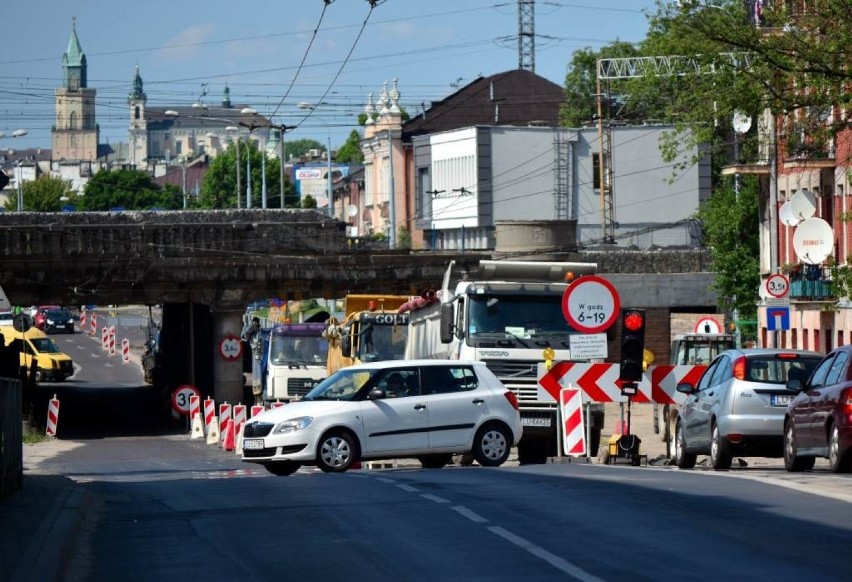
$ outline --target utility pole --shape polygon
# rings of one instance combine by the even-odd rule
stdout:
[[[518,0],[518,69],[535,72],[535,0]]]

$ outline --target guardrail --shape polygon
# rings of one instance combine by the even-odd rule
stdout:
[[[0,378],[0,499],[5,498],[21,488],[23,480],[23,468],[22,427],[23,421],[22,392],[20,379]]]

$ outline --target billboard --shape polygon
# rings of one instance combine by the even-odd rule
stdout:
[[[296,192],[298,193],[300,201],[309,195],[315,199],[317,204],[317,208],[328,208],[328,165],[308,165],[295,168],[294,175]],[[349,175],[349,166],[332,164],[331,169],[333,182]]]

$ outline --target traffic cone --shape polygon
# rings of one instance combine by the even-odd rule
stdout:
[[[196,412],[193,414],[192,421],[190,438],[194,440],[195,439],[204,438],[204,430],[200,412]]]
[[[233,451],[235,447],[234,439],[234,429],[232,420],[228,418],[224,419],[224,423],[222,443],[222,447],[224,451]]]

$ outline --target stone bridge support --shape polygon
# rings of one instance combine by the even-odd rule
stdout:
[[[239,349],[250,349],[249,346],[240,342],[240,336],[243,326],[242,317],[243,311],[212,311],[213,323],[212,353],[213,369],[213,395],[216,402],[241,403],[244,397],[245,376],[243,374],[243,357]],[[254,402],[245,402],[250,405]]]

